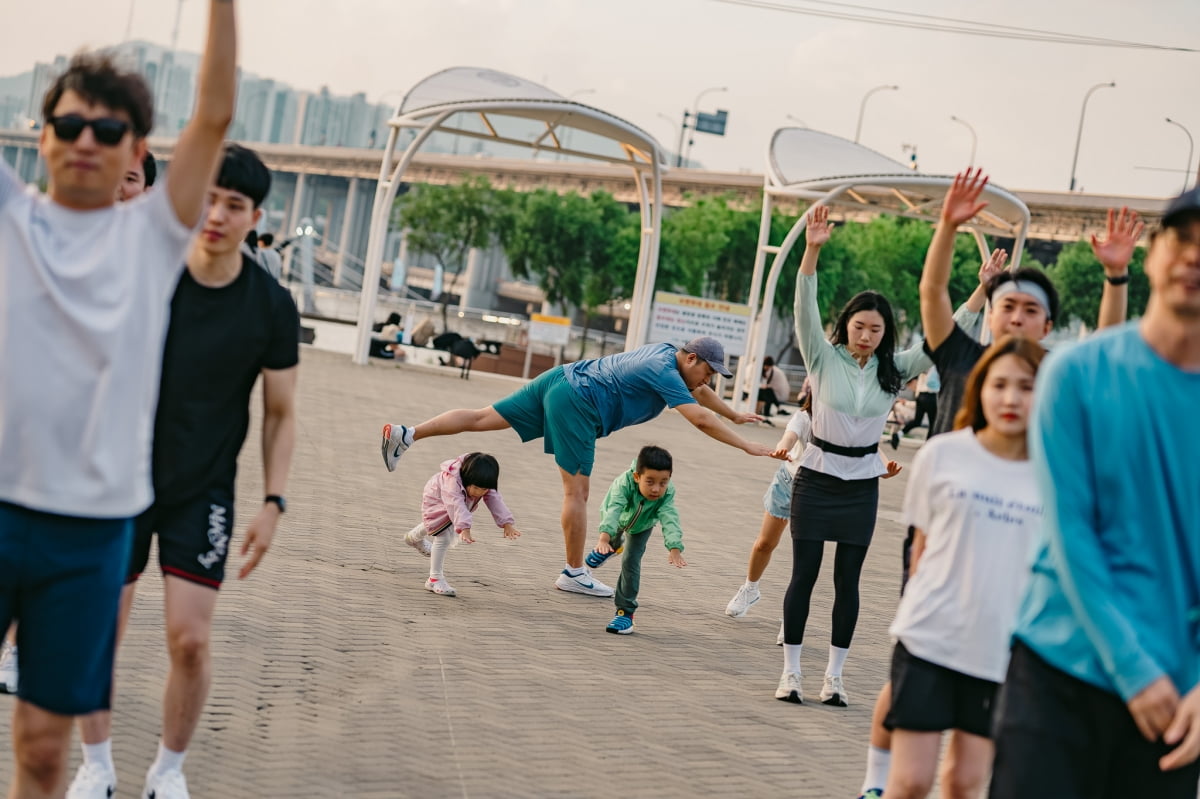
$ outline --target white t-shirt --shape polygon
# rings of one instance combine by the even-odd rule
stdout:
[[[907,523],[923,530],[927,541],[916,572],[908,583],[889,633],[918,658],[978,678],[1002,683],[1008,664],[1010,638],[1029,573],[1042,516],[1042,501],[1031,462],[1005,460],[987,451],[969,428],[935,437],[919,451],[910,470],[904,512]]]
[[[88,212],[67,210],[34,191],[25,189],[13,171],[0,158],[0,500],[51,513],[92,518],[121,518],[136,515],[152,502],[150,463],[153,422],[170,300],[183,268],[191,231],[176,218],[164,186],[128,203]]]
[[[800,467],[800,459],[805,447],[811,438],[811,431],[812,425],[811,418],[807,412],[800,410],[792,415],[787,424],[785,429],[794,433],[798,436],[798,440],[789,452],[790,461],[785,461],[784,465],[790,476],[794,479]]]

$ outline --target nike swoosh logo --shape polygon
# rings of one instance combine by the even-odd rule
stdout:
[[[594,588],[594,583],[589,582],[585,584],[576,580],[577,583],[581,586],[590,589]]]
[[[401,456],[402,450],[402,445],[397,445],[393,453],[393,457],[397,458]]]

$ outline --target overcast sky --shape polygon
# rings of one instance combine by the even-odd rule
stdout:
[[[708,95],[701,110],[729,110],[727,136],[697,135],[693,156],[713,169],[761,171],[769,134],[794,116],[815,128],[852,138],[863,93],[879,84],[899,84],[900,91],[876,93],[867,106],[861,142],[901,160],[903,143],[917,145],[922,172],[950,173],[968,162],[971,133],[949,117],[965,118],[978,131],[978,160],[1002,186],[1019,189],[1066,190],[1083,95],[1094,84],[1115,80],[1117,88],[1097,91],[1089,104],[1077,171],[1078,183],[1089,192],[1153,196],[1174,195],[1181,189],[1188,142],[1184,132],[1164,121],[1170,115],[1200,137],[1200,54],[1047,44],[878,26],[699,0],[239,0],[243,68],[311,91],[327,84],[334,93],[365,91],[370,99],[397,103],[405,90],[430,73],[456,64],[489,67],[535,80],[565,94],[592,88],[581,100],[627,118],[673,149],[682,111],[707,87],[728,86],[728,92]],[[856,0],[862,5],[1130,41],[1200,49],[1200,3],[1196,0],[958,0]],[[130,22],[131,37],[169,44],[177,3],[170,0],[0,0],[0,75],[16,74],[59,53],[120,42]],[[179,49],[199,51],[208,1],[184,0],[180,25]],[[794,0],[775,0],[778,4],[831,9]]]

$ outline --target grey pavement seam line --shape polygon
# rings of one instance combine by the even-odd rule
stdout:
[[[448,692],[448,686],[446,678],[444,662],[440,652],[438,657],[442,686],[445,714],[451,746],[462,792],[463,799],[469,799],[466,783],[461,761],[458,756],[457,748],[450,711]]]

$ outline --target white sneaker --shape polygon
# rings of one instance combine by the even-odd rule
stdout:
[[[98,763],[85,763],[79,767],[66,795],[68,799],[111,799],[115,794],[117,782],[116,775],[105,765]]]
[[[759,589],[743,584],[737,591],[726,607],[725,614],[731,617],[738,618],[745,616],[751,606],[759,601],[761,597]]]
[[[18,689],[18,668],[17,647],[4,644],[0,656],[0,693],[16,694]]]
[[[427,558],[431,556],[431,545],[426,534],[426,530],[423,524],[419,524],[405,535],[405,542],[419,553]]]
[[[177,769],[173,769],[156,774],[148,774],[147,781],[142,794],[142,799],[190,799],[185,778],[181,771]]]
[[[428,578],[425,585],[426,590],[440,595],[452,597],[456,596],[456,590],[443,578],[438,579]]]
[[[411,445],[404,440],[410,429],[402,425],[385,424],[382,431],[382,440],[381,449],[384,462],[389,472],[394,471],[401,456]]]
[[[775,697],[780,700],[801,704],[803,703],[803,695],[801,681],[801,672],[794,672],[784,671],[780,679],[779,684],[775,693]]]
[[[555,585],[559,590],[599,597],[612,597],[614,593],[613,589],[598,580],[587,570],[576,576],[572,576],[564,569],[556,579]]]
[[[834,676],[826,675],[823,684],[819,697],[823,704],[840,707],[844,707],[848,706],[848,697],[845,690],[841,676]]]
[[[776,645],[779,646],[783,646],[785,642],[785,638],[784,625],[782,618],[780,621],[780,628],[777,636]]]

